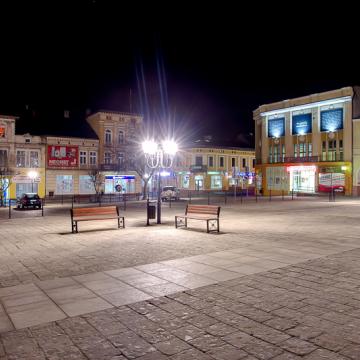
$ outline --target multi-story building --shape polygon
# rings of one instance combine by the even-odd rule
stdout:
[[[181,151],[175,160],[174,169],[178,187],[182,189],[197,190],[228,190],[230,186],[247,186],[252,185],[253,181],[255,160],[255,154],[253,149],[237,148],[216,146],[210,145],[187,148]]]
[[[33,136],[29,134],[19,135],[15,135],[15,127],[16,117],[8,116],[0,116],[0,167],[3,173],[8,175],[6,180],[9,185],[4,187],[5,191],[4,198],[15,198],[26,192],[37,192],[41,196],[45,196],[45,155],[44,151],[45,147],[43,139],[38,136]]]
[[[135,152],[139,151],[135,140],[140,136],[142,125],[142,116],[138,115],[118,112],[101,111],[87,117],[87,121],[98,136],[99,142],[99,167],[105,177],[105,184],[104,189],[105,193],[124,192],[130,193],[141,192],[141,180],[137,173],[132,169],[131,162],[133,156]]]
[[[291,191],[311,193],[331,191],[335,189],[349,195],[357,191],[360,185],[360,122],[360,89],[356,87],[348,87],[340,89],[260,106],[253,114],[255,125],[255,144],[257,183],[266,196],[270,191],[274,194]]]
[[[46,148],[46,195],[92,194],[96,191],[90,177],[91,169],[98,169],[99,139],[67,137],[63,137],[45,136]]]

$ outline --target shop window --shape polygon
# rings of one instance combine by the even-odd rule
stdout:
[[[218,175],[212,175],[211,178],[211,189],[222,189],[222,177]]]
[[[56,194],[69,194],[73,193],[73,179],[72,175],[57,175],[56,178]]]
[[[91,150],[89,155],[90,165],[96,165],[97,163],[97,153],[92,151]]]
[[[4,167],[7,166],[8,162],[7,154],[7,150],[4,150],[0,149],[0,166]]]
[[[107,129],[105,132],[105,142],[107,145],[112,143],[112,134],[111,130]]]
[[[219,159],[219,167],[224,167],[224,158],[222,155]]]
[[[39,167],[39,152],[37,151],[30,151],[30,164],[29,164],[31,168],[35,168]]]
[[[92,181],[90,176],[86,175],[80,175],[79,178],[79,193],[82,194],[91,194],[95,193],[95,190],[93,181]]]
[[[86,165],[87,152],[85,151],[80,151],[80,165]]]
[[[104,156],[104,160],[105,164],[111,164],[111,153],[107,152],[106,152]]]
[[[184,175],[182,181],[183,179],[182,184],[183,188],[189,188],[190,180],[190,176],[188,175]]]
[[[26,155],[25,151],[21,151],[19,150],[17,151],[16,160],[16,166],[19,167],[26,167]]]
[[[209,156],[208,161],[208,165],[209,167],[213,167],[214,165],[213,156]]]
[[[118,136],[118,143],[120,144],[124,144],[124,133],[123,131],[119,131]]]

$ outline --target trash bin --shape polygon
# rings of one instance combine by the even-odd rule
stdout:
[[[147,209],[147,213],[148,219],[155,219],[156,217],[156,207],[155,203],[151,204],[148,204]]]

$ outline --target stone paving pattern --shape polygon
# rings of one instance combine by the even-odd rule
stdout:
[[[0,335],[0,360],[21,359],[63,359],[160,360],[164,359],[179,360],[239,360],[269,359],[280,360],[304,359],[309,360],[360,359],[360,249],[358,249],[247,276],[132,304],[99,311],[21,330],[7,332]]]

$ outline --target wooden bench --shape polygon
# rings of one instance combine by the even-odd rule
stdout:
[[[207,233],[215,231],[219,232],[219,223],[220,207],[211,205],[194,205],[188,204],[186,208],[185,215],[175,215],[175,228],[182,227],[187,227],[187,219],[201,220],[206,221],[207,225]]]
[[[125,222],[124,217],[119,215],[119,210],[117,206],[107,206],[105,207],[98,207],[82,208],[78,208],[70,209],[71,219],[72,233],[78,233],[78,222],[81,221],[104,220],[113,219],[117,219],[118,223],[118,228],[125,228]]]

